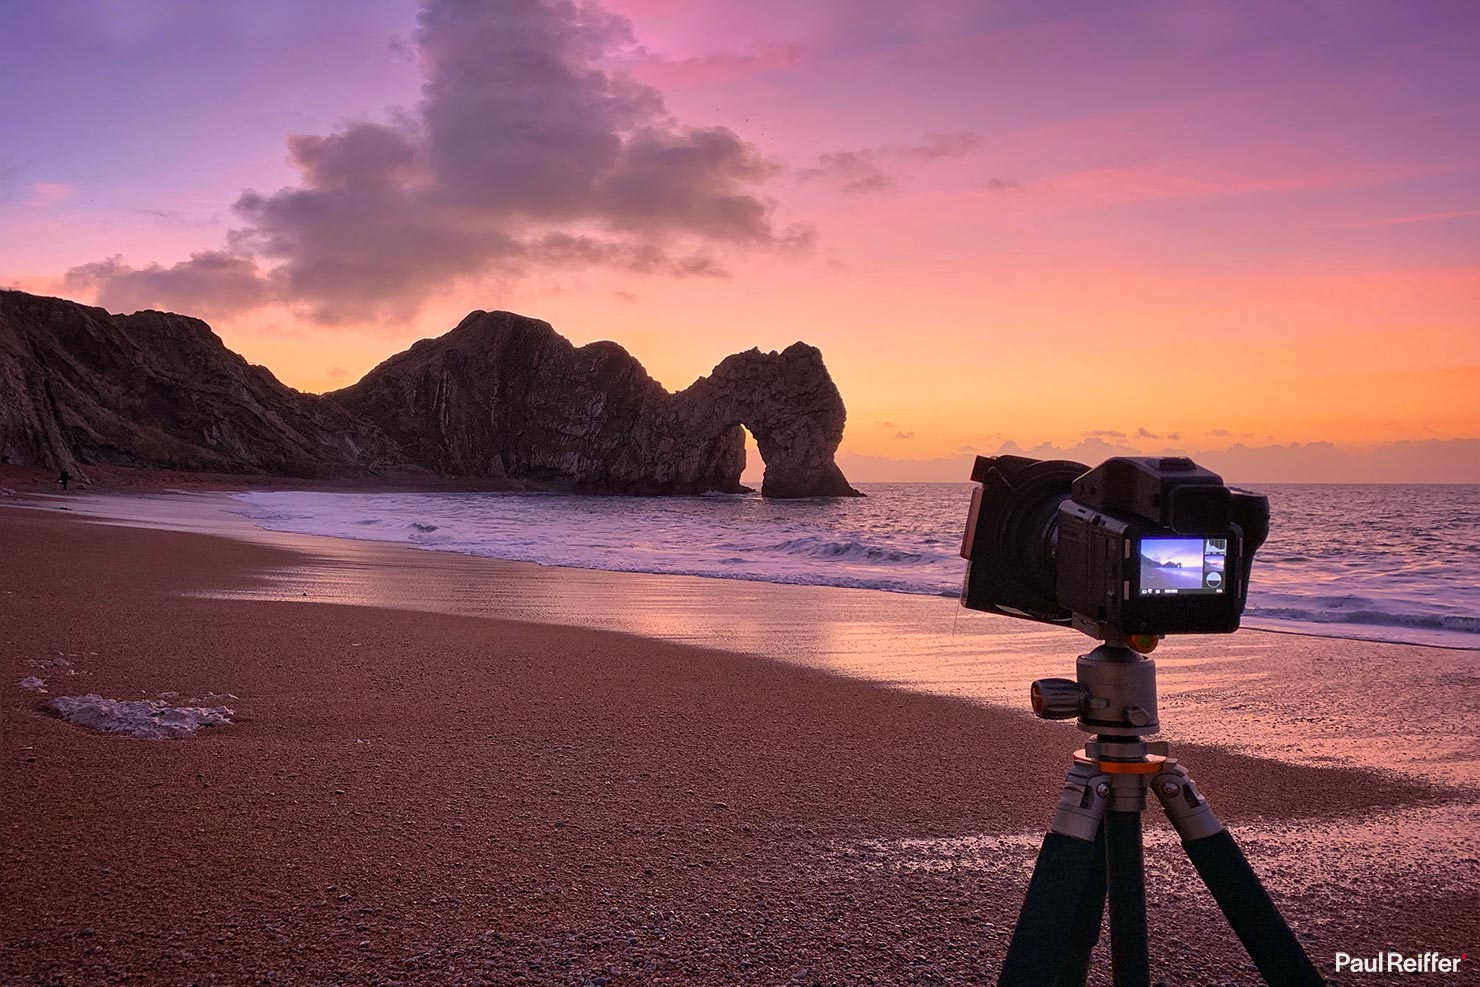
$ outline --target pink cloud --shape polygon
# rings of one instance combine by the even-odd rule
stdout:
[[[1351,229],[1409,224],[1464,218],[1480,217],[1480,208],[1464,210],[1419,214],[1375,219],[1350,223],[1345,228]]]
[[[27,207],[40,209],[49,207],[72,197],[76,191],[74,187],[64,183],[42,182],[29,185],[30,198],[25,203]]]
[[[1190,450],[1148,450],[1092,436],[1067,448],[1044,442],[1029,449],[1009,440],[990,454],[1024,455],[1040,459],[1066,459],[1094,466],[1109,456],[1184,453],[1233,482],[1343,482],[1476,483],[1480,478],[1480,439],[1402,440],[1371,445],[1346,445],[1323,441],[1252,446],[1243,443]],[[846,450],[839,455],[839,464],[850,476],[864,482],[917,481],[965,481],[969,478],[973,451],[964,448],[956,455],[927,459],[898,458],[861,454]]]
[[[681,59],[669,59],[654,54],[634,67],[634,74],[645,82],[663,89],[694,87],[737,80],[758,74],[788,69],[800,60],[802,52],[799,46],[791,44],[768,43],[758,45],[749,53],[721,52]]]

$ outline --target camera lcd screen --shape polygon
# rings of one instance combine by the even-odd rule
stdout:
[[[1139,543],[1140,565],[1139,594],[1143,596],[1223,594],[1227,583],[1226,562],[1228,540],[1224,538],[1144,538]]]

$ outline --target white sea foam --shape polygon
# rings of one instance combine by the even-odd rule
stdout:
[[[726,495],[683,498],[590,497],[540,494],[248,492],[236,495],[246,516],[270,530],[403,543],[427,549],[553,565],[871,589],[914,594],[956,596],[966,567],[958,553],[970,484],[866,484],[867,498],[795,502]],[[1337,637],[1363,637],[1480,649],[1480,487],[1269,486],[1275,522],[1270,541],[1259,557],[1245,625]]]
[[[202,728],[230,724],[235,712],[226,706],[203,707],[175,706],[163,700],[113,700],[94,694],[80,696],[65,696],[53,698],[45,706],[68,723],[97,732],[123,734],[141,739],[155,740],[188,737]]]

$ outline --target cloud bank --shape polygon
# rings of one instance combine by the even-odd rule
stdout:
[[[265,304],[269,299],[268,284],[252,258],[218,251],[204,251],[193,254],[190,259],[167,268],[157,264],[135,269],[124,264],[120,256],[79,266],[66,272],[64,283],[68,289],[93,289],[95,304],[112,311],[133,311],[164,304],[173,310],[207,318],[225,316]]]
[[[968,481],[974,455],[1020,455],[1040,459],[1067,459],[1093,466],[1114,455],[1188,455],[1233,483],[1480,483],[1480,439],[1401,441],[1363,447],[1348,447],[1326,442],[1295,443],[1254,446],[1238,443],[1221,448],[1148,450],[1133,448],[1116,439],[1106,441],[1104,430],[1068,447],[1045,443],[1027,448],[1009,440],[992,449],[964,450],[959,455],[930,459],[911,459],[869,456],[844,451],[837,460],[849,477],[859,482],[911,481]]]
[[[273,302],[287,302],[324,325],[410,316],[430,294],[452,281],[491,272],[515,275],[536,267],[593,264],[678,276],[723,276],[714,247],[782,247],[805,241],[806,231],[777,229],[772,206],[757,190],[778,168],[728,128],[684,125],[668,114],[660,91],[607,64],[609,59],[637,50],[629,21],[593,6],[562,0],[424,0],[413,41],[424,78],[421,103],[387,122],[356,122],[327,135],[299,135],[288,139],[289,157],[300,173],[299,184],[269,193],[245,192],[233,206],[241,224],[229,234],[226,250],[200,253],[172,266],[128,267],[119,257],[82,266],[67,274],[71,286],[92,286],[105,307],[152,306],[200,311],[205,297],[219,316]]]

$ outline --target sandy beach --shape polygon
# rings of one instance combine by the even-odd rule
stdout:
[[[295,536],[239,537],[92,523],[81,503],[1,510],[0,750],[0,984],[954,984],[993,980],[1077,732],[1012,708],[1031,677],[1068,673],[1079,640],[995,620],[938,639],[942,601],[867,592],[566,570]],[[1169,734],[1328,977],[1335,952],[1466,952],[1480,940],[1480,845],[1472,657],[1435,649],[1240,632],[1212,658],[1194,648],[1168,649],[1163,676]],[[1166,984],[1256,984],[1258,979],[1155,811],[1146,824],[1154,969]],[[233,695],[234,722],[185,739],[153,742],[87,733],[42,711],[49,695],[149,698]],[[1006,655],[997,671],[955,683],[946,657],[956,648]],[[1399,667],[1412,669],[1413,688],[1390,687],[1381,704],[1356,700]],[[47,696],[15,686],[32,674],[46,678]]]

